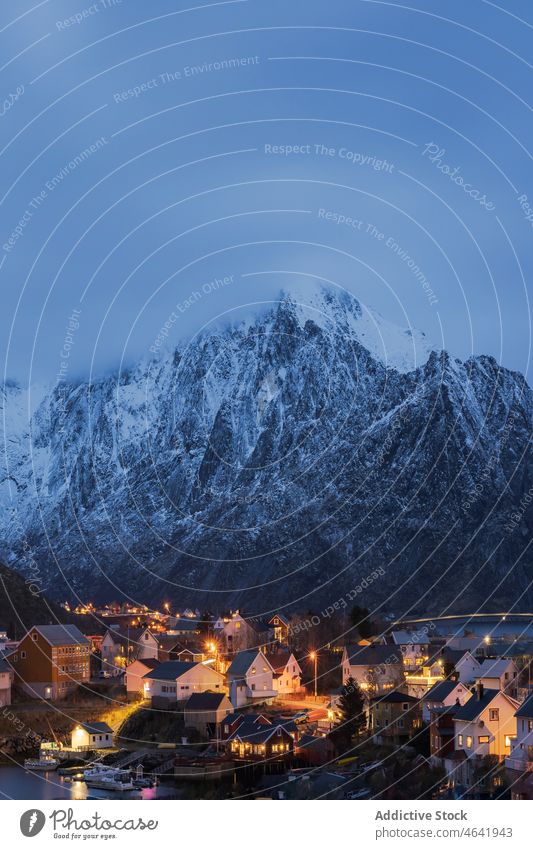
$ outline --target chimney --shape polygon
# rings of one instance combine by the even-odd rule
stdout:
[[[483,684],[480,680],[477,685],[477,697],[480,701],[483,697],[484,692],[484,688]]]

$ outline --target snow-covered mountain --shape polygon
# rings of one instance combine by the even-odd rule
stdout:
[[[166,356],[145,363],[117,377],[29,392],[12,383],[2,386],[4,442],[0,474],[0,558],[20,571],[40,570],[47,593],[61,598],[78,591],[84,599],[116,598],[125,593],[142,601],[195,601],[216,610],[239,602],[254,612],[285,604],[308,609],[346,597],[368,606],[381,603],[394,612],[491,609],[532,604],[532,556],[527,547],[533,525],[529,493],[533,485],[531,461],[532,394],[523,377],[502,368],[490,357],[476,357],[462,363],[430,348],[423,334],[395,327],[334,287],[285,295],[249,319],[211,328]],[[379,567],[382,574],[359,592],[360,581]]]

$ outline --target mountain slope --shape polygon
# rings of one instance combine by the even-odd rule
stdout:
[[[533,604],[531,554],[522,552],[531,534],[533,518],[528,507],[514,531],[505,528],[533,484],[531,466],[532,394],[522,376],[500,368],[492,358],[478,357],[462,363],[430,350],[423,334],[394,327],[335,289],[320,288],[307,295],[285,294],[276,305],[249,320],[211,329],[161,360],[145,363],[123,375],[33,396],[14,385],[5,385],[6,454],[0,478],[1,556],[24,571],[30,550],[59,596],[78,591],[85,597],[116,597],[123,591],[143,600],[182,599],[217,608],[242,602],[255,611],[285,604],[311,608],[341,598],[378,566],[385,574],[365,591],[364,604],[383,603],[393,611],[497,609],[518,602],[521,609]]]

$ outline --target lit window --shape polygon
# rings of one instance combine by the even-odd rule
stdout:
[[[490,738],[489,735],[482,735],[484,736],[479,736],[478,740],[480,744],[486,744],[490,742]]]
[[[466,748],[472,748],[472,746],[473,740],[471,736],[467,736],[466,739]]]
[[[458,736],[458,744],[459,746],[463,746],[463,736],[464,735],[460,734]]]

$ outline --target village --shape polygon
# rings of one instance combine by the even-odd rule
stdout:
[[[90,604],[64,609],[78,624],[33,624],[19,640],[0,628],[0,728],[3,762],[71,788],[72,798],[79,798],[80,788],[87,794],[156,794],[149,798],[352,799],[533,799],[533,690],[531,686],[532,643],[512,637],[495,637],[467,631],[444,635],[431,620],[414,628],[401,623],[372,619],[366,610],[355,606],[350,614],[288,616],[281,612],[259,619],[236,609],[219,615],[163,604],[161,612],[119,604],[96,608]],[[87,622],[98,626],[87,632]]]

